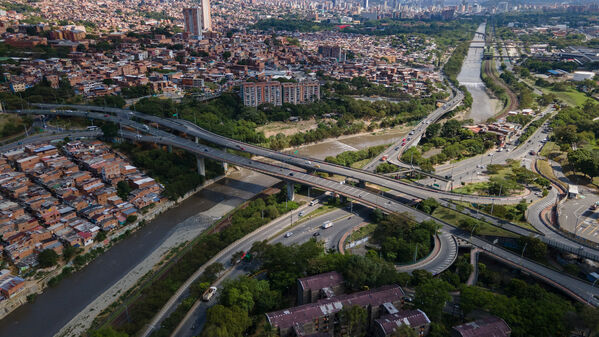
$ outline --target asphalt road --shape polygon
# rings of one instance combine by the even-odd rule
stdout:
[[[484,201],[489,203],[508,204],[514,203],[519,198],[509,197],[494,197],[463,195],[438,190],[400,181],[381,175],[362,170],[345,167],[310,158],[304,158],[283,153],[233,140],[207,131],[191,123],[174,120],[170,120],[126,110],[96,107],[96,109],[109,110],[112,114],[115,109],[118,116],[93,112],[76,110],[24,110],[16,112],[26,114],[41,114],[74,116],[112,121],[149,134],[157,138],[156,141],[163,144],[181,147],[187,140],[164,131],[156,129],[134,121],[128,118],[134,117],[157,123],[171,129],[185,133],[224,147],[243,151],[293,165],[311,171],[322,171],[348,177],[405,193],[418,198],[441,197],[449,199],[477,202]],[[265,168],[263,163],[239,157],[228,153],[204,146],[204,152],[196,152],[201,156],[242,166],[252,169]],[[136,140],[152,140],[138,134]],[[269,171],[276,171],[276,167],[271,167]]]
[[[227,162],[285,180],[313,186],[351,198],[365,205],[379,208],[384,211],[392,213],[406,213],[411,214],[415,221],[433,220],[429,215],[415,210],[405,205],[379,195],[351,186],[308,174],[274,166],[240,157],[208,147],[138,123],[125,119],[121,115],[120,123],[151,133],[155,136],[140,136],[133,133],[127,133],[122,136],[131,139],[175,146],[206,157]],[[476,238],[471,238],[465,233],[443,223],[443,230],[448,231],[456,236],[471,242],[480,248],[513,262],[518,260],[517,264],[551,280],[560,280],[558,286],[571,290],[579,298],[589,298],[590,294],[599,295],[599,289],[593,287],[589,284],[546,268],[531,261],[519,259],[517,255]],[[370,182],[409,194],[406,187],[413,189],[420,195],[435,197],[443,197],[450,196],[455,198],[455,194],[432,190],[428,191],[421,187],[408,184],[400,184],[396,181],[360,170],[356,170],[330,165],[329,170],[342,175],[351,176],[357,179]],[[111,120],[118,119],[107,114],[103,115],[90,112],[61,111],[48,113],[64,114]],[[240,146],[237,142],[210,133],[208,138],[219,137],[219,142],[228,144],[232,148]],[[254,152],[263,152],[268,157],[279,157],[276,152],[258,147],[254,147]],[[302,166],[313,166],[306,159],[285,155],[293,158],[285,161],[296,163],[300,161],[306,161]],[[460,196],[463,200],[471,199],[477,202],[484,202],[485,197],[475,196]],[[508,203],[514,201],[507,198],[496,198],[496,203]],[[599,304],[597,299],[591,298],[592,303]],[[40,113],[34,110],[27,113]],[[251,153],[248,149],[239,149]]]

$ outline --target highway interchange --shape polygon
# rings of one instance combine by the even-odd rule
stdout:
[[[453,193],[424,188],[360,170],[347,168],[305,158],[285,154],[232,140],[180,122],[142,114],[138,112],[116,109],[109,111],[105,108],[93,107],[77,107],[81,110],[56,110],[57,106],[53,106],[51,110],[36,110],[16,111],[20,113],[77,116],[112,121],[150,135],[124,132],[123,137],[139,141],[146,141],[178,147],[205,157],[226,162],[260,172],[283,180],[312,186],[344,196],[370,207],[375,207],[390,213],[409,213],[416,221],[433,220],[429,215],[416,210],[385,196],[356,187],[320,177],[294,169],[272,165],[242,157],[201,144],[131,120],[132,117],[156,123],[164,127],[196,137],[217,145],[247,152],[303,168],[315,170],[315,161],[318,170],[351,177],[358,180],[372,183],[405,194],[423,198],[433,197],[478,202],[485,199],[489,202],[502,203],[513,203],[517,199],[457,195]],[[599,290],[588,283],[577,280],[522,258],[515,254],[454,228],[448,224],[442,222],[442,230],[450,233],[482,249],[489,254],[502,258],[525,268],[532,268],[528,271],[554,280],[564,289],[571,291],[572,295],[595,304],[599,304],[599,299],[592,296],[599,296]],[[87,110],[105,110],[101,113],[88,111]]]
[[[146,141],[181,148],[204,157],[226,162],[260,172],[283,180],[315,187],[347,197],[366,206],[378,208],[386,212],[409,213],[416,221],[435,220],[442,224],[441,237],[446,239],[454,236],[468,242],[484,251],[488,255],[529,272],[548,282],[581,301],[599,305],[599,289],[589,284],[545,267],[462,231],[403,204],[392,198],[363,189],[309,174],[316,170],[341,175],[388,188],[397,195],[419,198],[433,197],[474,202],[487,199],[486,203],[516,203],[518,198],[475,197],[430,189],[402,182],[363,170],[351,169],[308,158],[303,158],[278,152],[233,140],[211,133],[187,122],[160,118],[126,110],[80,106],[62,107],[73,110],[57,110],[58,106],[42,106],[43,110],[25,110],[18,113],[77,116],[111,121],[138,131],[121,130],[121,136],[135,141]],[[364,215],[349,215],[346,210],[338,210],[327,216],[308,221],[290,230],[293,234],[285,239],[285,229],[292,221],[285,218],[271,227],[264,227],[253,233],[253,238],[231,245],[230,252],[223,251],[218,262],[228,265],[227,257],[233,252],[250,249],[253,242],[263,240],[275,234],[274,242],[295,243],[303,242],[318,232],[328,248],[334,248],[343,233],[363,221]],[[273,165],[228,153],[135,121],[132,118],[158,124],[165,128],[198,138],[218,146],[243,151],[293,166],[297,168]],[[177,336],[186,336],[201,328],[205,305],[198,305],[184,322]],[[150,324],[142,336],[148,336],[183,298],[188,288],[182,287]],[[416,142],[428,125],[444,114],[443,109],[437,109],[438,117],[418,123],[410,141]],[[337,219],[344,216],[348,219],[335,222],[336,231],[317,230],[323,219]],[[442,259],[433,259],[433,263],[424,267],[430,270],[436,268],[442,270],[452,264]],[[442,246],[439,257],[447,257],[455,249]],[[401,154],[392,145],[387,152],[397,159]],[[228,273],[228,277],[244,273],[236,267]],[[526,155],[529,151],[527,146],[521,146],[518,153]],[[534,147],[539,134],[535,133],[529,143]],[[202,270],[198,270],[194,275],[199,276]],[[467,168],[471,165],[460,164]],[[506,159],[509,153],[504,152]]]

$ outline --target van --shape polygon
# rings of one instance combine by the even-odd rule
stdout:
[[[332,227],[333,223],[332,221],[328,220],[329,221],[325,221],[322,226],[322,229],[326,229]]]

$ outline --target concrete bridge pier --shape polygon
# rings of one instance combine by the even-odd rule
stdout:
[[[198,144],[199,143],[199,139],[196,135],[195,139],[195,143]]]
[[[206,175],[205,165],[205,161],[204,157],[197,155],[196,156],[197,162],[197,166],[198,174],[205,177]]]
[[[293,201],[295,196],[295,192],[294,183],[295,182],[287,181],[287,200],[289,201]]]
[[[172,153],[172,145],[168,145],[168,152],[171,153]]]
[[[226,173],[228,169],[228,163],[223,161],[222,164],[223,169],[224,173]]]
[[[359,179],[358,186],[360,188],[364,188],[366,187],[365,182],[366,181],[360,180]]]

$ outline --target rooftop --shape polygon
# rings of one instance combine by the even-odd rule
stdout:
[[[283,329],[291,328],[295,324],[309,322],[318,317],[334,314],[342,310],[346,306],[350,306],[357,305],[362,307],[371,306],[379,306],[386,302],[391,302],[400,301],[404,294],[403,290],[398,285],[387,285],[378,288],[321,300],[317,302],[299,306],[266,314],[268,320],[271,325]]]
[[[511,335],[511,330],[505,321],[498,317],[493,316],[467,323],[453,327],[454,331],[458,332],[459,336],[466,337],[507,337]]]

